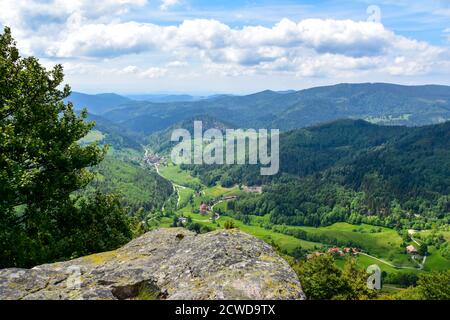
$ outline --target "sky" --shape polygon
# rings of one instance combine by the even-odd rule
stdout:
[[[91,93],[114,92],[123,94],[166,93],[186,93],[200,95],[223,93],[245,94],[265,90],[294,90],[337,83],[386,82],[412,85],[421,84],[450,84],[450,0],[378,0],[326,0],[312,1],[272,0],[253,1],[181,0],[0,0],[0,27],[10,26],[23,56],[34,55],[48,68],[61,63],[64,67],[67,81],[74,91]]]

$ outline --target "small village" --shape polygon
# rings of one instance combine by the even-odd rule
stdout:
[[[145,150],[145,154],[144,155],[143,160],[146,164],[153,165],[158,165],[162,163],[164,159],[163,157],[157,154],[154,154],[150,152],[147,150]]]

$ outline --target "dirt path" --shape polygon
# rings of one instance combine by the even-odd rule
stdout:
[[[391,267],[398,269],[406,269],[415,270],[420,269],[422,268],[408,267],[397,266],[384,260],[368,254],[362,252],[358,252],[358,254],[367,256],[374,259]]]
[[[154,166],[158,175],[171,183],[174,191],[177,193],[177,208],[178,210],[181,198],[181,196],[179,190],[180,189],[186,189],[187,187],[180,185],[177,184],[166,178],[162,175],[161,174],[159,170],[159,164],[156,164],[155,162]],[[162,208],[163,212],[164,210],[165,203]]]

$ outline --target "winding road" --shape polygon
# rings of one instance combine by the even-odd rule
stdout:
[[[376,260],[384,264],[397,269],[422,270],[425,264],[426,260],[426,256],[424,256],[422,263],[417,262],[413,257],[413,259],[419,266],[418,268],[412,267],[398,266],[384,260],[363,252],[358,252],[358,254],[366,256]],[[179,189],[186,189],[186,187],[181,185],[176,184],[162,175],[159,170],[159,165],[155,162],[154,166],[158,175],[171,183],[173,188],[177,193],[178,197],[177,204],[177,209],[178,209],[181,198],[180,194]],[[214,207],[219,204],[228,200],[221,199],[214,203],[211,207],[211,211],[215,212],[214,211]],[[411,240],[415,243],[420,246],[420,243],[412,237],[410,233]],[[216,212],[215,220],[220,219],[220,215]],[[204,220],[194,220],[192,221],[205,222]],[[162,212],[164,210],[165,203],[162,208]]]
[[[178,196],[177,203],[177,209],[178,209],[181,198],[180,194],[179,189],[186,189],[186,187],[181,185],[176,184],[170,180],[166,178],[160,173],[158,164],[156,163],[155,162],[154,166],[158,175],[171,183],[174,190],[175,191],[176,191]],[[162,208],[162,211],[164,211],[164,209],[165,203]]]
[[[366,253],[360,252],[358,252],[358,254],[370,257],[371,258],[376,260],[389,266],[398,269],[406,269],[415,270],[420,269],[422,268],[408,267],[398,266],[388,262],[384,260],[371,255]]]

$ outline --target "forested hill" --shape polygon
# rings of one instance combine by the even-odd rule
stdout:
[[[349,221],[350,217],[372,216],[390,225],[408,222],[401,219],[423,223],[440,218],[444,223],[450,216],[450,146],[450,122],[442,124],[415,128],[385,126],[378,126],[359,120],[342,120],[331,123],[293,131],[282,134],[280,138],[280,158],[281,172],[275,177],[263,177],[259,175],[259,168],[252,166],[193,166],[192,170],[208,184],[213,184],[217,181],[225,181],[229,184],[262,184],[266,186],[262,196],[242,199],[239,204],[241,212],[257,214],[271,213],[272,218],[278,223],[319,225],[340,221]]]
[[[194,136],[194,121],[201,121],[202,129],[202,133],[209,129],[220,129],[223,133],[227,129],[234,127],[228,123],[221,121],[209,116],[205,115],[200,115],[198,116],[194,116],[186,120],[177,123],[164,130],[156,132],[146,137],[144,141],[146,142],[147,146],[151,148],[153,152],[162,153],[170,153],[171,149],[178,142],[172,142],[171,140],[172,132],[177,129],[184,129],[188,130],[192,137]]]
[[[108,93],[92,95],[76,92],[72,92],[70,96],[64,100],[67,102],[68,101],[72,102],[76,110],[80,110],[86,107],[91,114],[101,114],[119,107],[124,104],[132,102],[132,100],[128,98],[112,93]]]
[[[235,127],[242,128],[277,128],[285,131],[340,119],[363,119],[373,123],[381,124],[414,126],[440,123],[450,119],[450,86],[404,86],[379,83],[367,84],[340,84],[332,86],[320,87],[298,91],[278,92],[268,90],[250,95],[240,96],[219,96],[197,101],[188,101],[160,103],[156,103],[141,101],[132,101],[126,102],[115,108],[108,107],[102,115],[111,121],[122,125],[133,131],[149,134],[165,129],[181,121],[189,119],[197,115],[207,115],[215,118],[220,121],[225,121]]]

